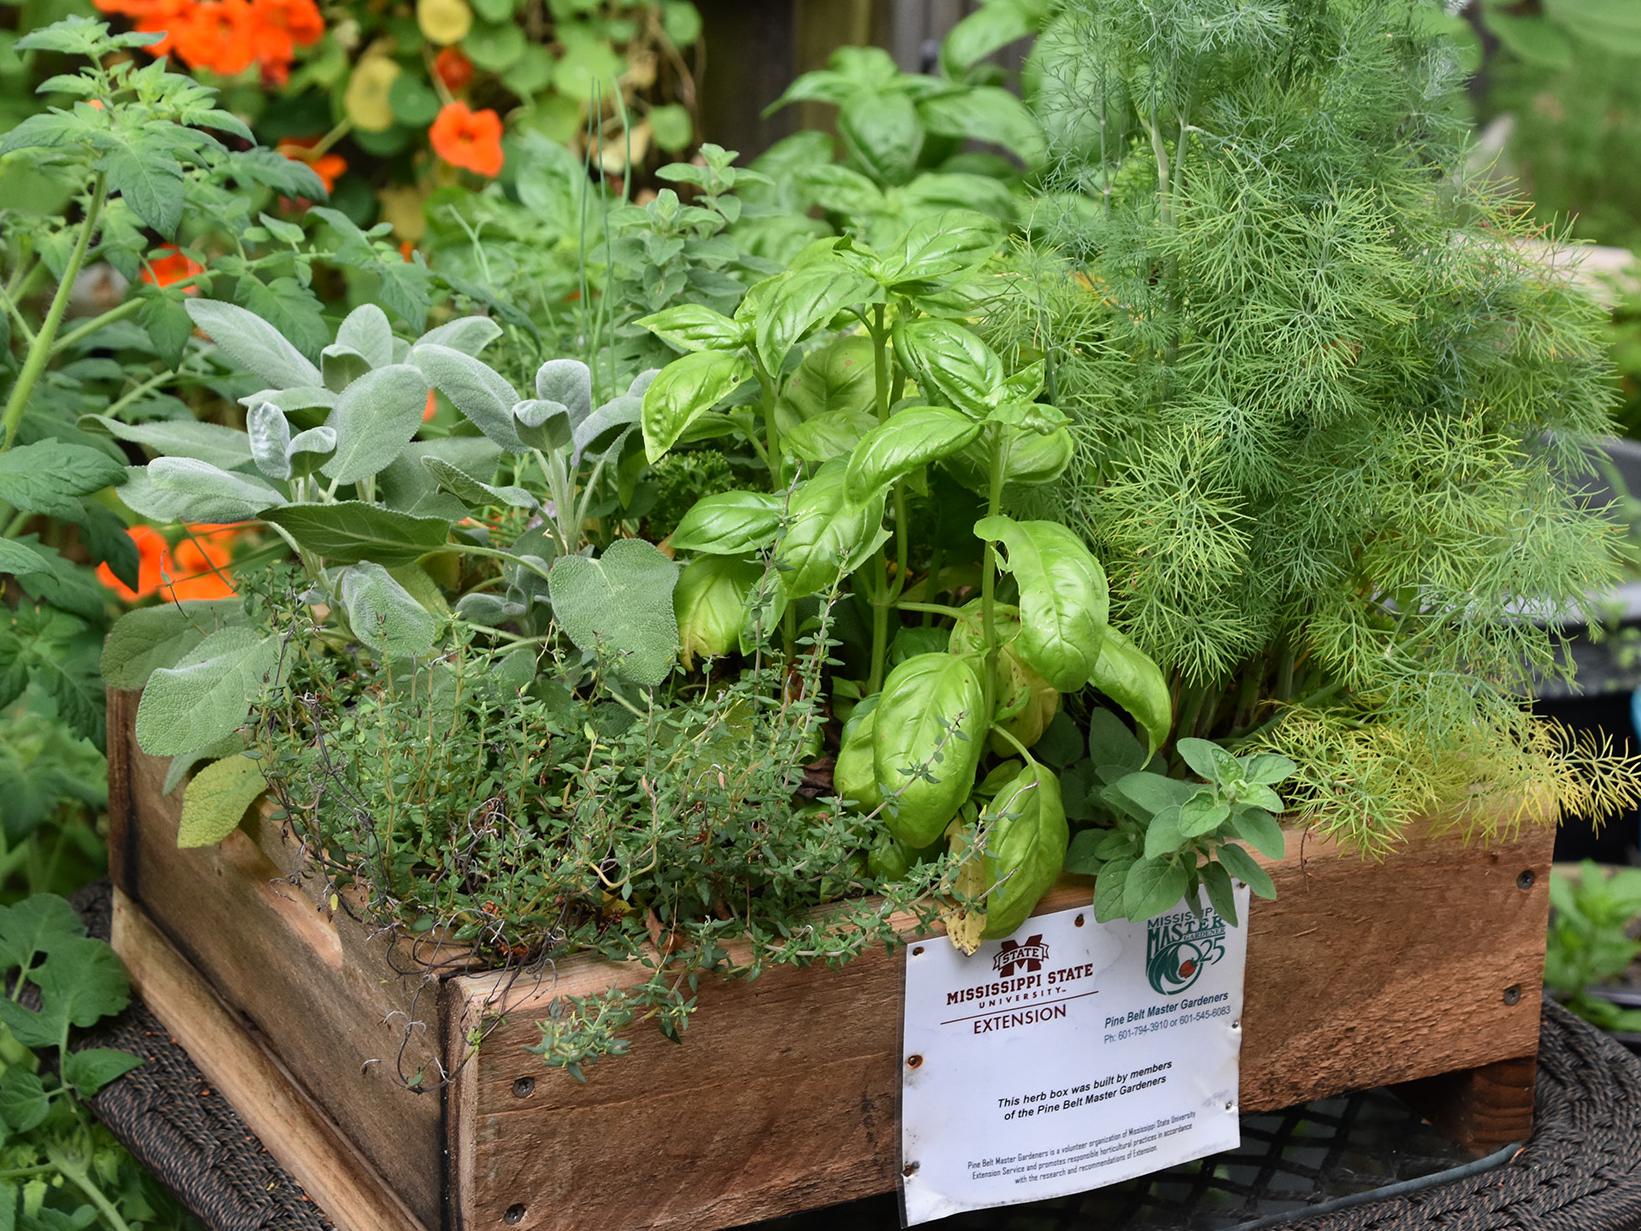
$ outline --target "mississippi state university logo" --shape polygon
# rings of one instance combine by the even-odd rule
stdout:
[[[1175,995],[1184,992],[1196,982],[1204,968],[1224,956],[1225,921],[1211,908],[1205,908],[1199,917],[1187,910],[1149,920],[1147,931],[1147,977],[1152,988],[1160,994]]]
[[[1022,941],[1004,940],[993,960],[994,969],[1000,977],[1007,978],[1016,972],[1029,973],[1038,973],[1049,956],[1049,947],[1043,942],[1041,934],[1035,934]]]

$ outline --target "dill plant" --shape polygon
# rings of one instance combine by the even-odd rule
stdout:
[[[1072,417],[1077,461],[1038,504],[1079,530],[1109,570],[1113,616],[1171,675],[1178,738],[1204,736],[1288,754],[1300,767],[1289,802],[1303,819],[1381,853],[1422,814],[1490,835],[1557,811],[1599,815],[1637,797],[1636,766],[1529,714],[1523,701],[1534,675],[1564,671],[1556,640],[1522,612],[1573,607],[1616,575],[1615,530],[1570,484],[1591,442],[1609,428],[1610,379],[1598,309],[1576,290],[1567,266],[1517,242],[1544,236],[1519,203],[1466,170],[1461,71],[1439,35],[1440,7],[1408,0],[1070,0],[1039,42],[1032,68],[1052,156],[1023,247],[987,323],[995,342],[1048,359],[1050,398]]]

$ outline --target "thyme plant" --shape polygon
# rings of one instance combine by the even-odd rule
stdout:
[[[1466,172],[1458,61],[1437,34],[1442,10],[1417,0],[1070,0],[1037,47],[1038,103],[1053,159],[1006,302],[988,322],[995,342],[1047,358],[1050,397],[1071,417],[1077,460],[1043,500],[1096,547],[1110,574],[1113,617],[1171,674],[1178,740],[1205,735],[1290,756],[1299,768],[1291,800],[1301,818],[1382,852],[1417,815],[1441,813],[1463,828],[1499,833],[1547,812],[1601,813],[1637,797],[1636,767],[1529,715],[1523,704],[1532,674],[1561,670],[1555,639],[1526,614],[1574,607],[1616,575],[1614,528],[1568,482],[1607,423],[1610,382],[1597,309],[1576,290],[1565,265],[1517,242],[1543,236],[1516,201]]]
[[[771,965],[847,961],[872,945],[899,943],[891,918],[898,910],[933,916],[927,897],[947,866],[933,861],[877,897],[865,856],[875,821],[836,805],[815,765],[825,715],[819,678],[827,663],[826,627],[803,643],[797,665],[760,659],[720,684],[696,680],[669,695],[633,695],[586,674],[550,637],[494,646],[485,630],[456,623],[444,655],[419,662],[386,660],[370,676],[326,648],[323,625],[295,588],[270,575],[259,582],[267,622],[283,629],[289,650],[284,686],[267,690],[253,717],[255,751],[272,793],[317,862],[326,892],[360,897],[367,917],[409,939],[431,972],[456,944],[500,967],[551,980],[555,962],[579,954],[646,963],[648,978],[595,996],[561,1000],[542,1025],[541,1057],[580,1079],[587,1063],[628,1049],[627,1028],[649,1020],[673,1038],[686,1026],[703,975],[749,978]],[[400,1075],[417,1086],[435,1075],[409,1071]],[[841,900],[845,906],[818,917],[813,908]]]

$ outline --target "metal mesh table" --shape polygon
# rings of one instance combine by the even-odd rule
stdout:
[[[1388,1091],[1370,1091],[1244,1119],[1241,1149],[1076,1197],[964,1216],[938,1224],[953,1231],[1070,1231],[1074,1228],[1121,1228],[1125,1231],[1522,1231],[1641,1231],[1641,1060],[1552,1003],[1544,1006],[1535,1133],[1525,1146],[1476,1163],[1463,1161],[1449,1145]],[[143,1056],[146,1064],[99,1093],[93,1106],[112,1131],[214,1231],[335,1231],[140,1002],[89,1035],[80,1045],[121,1047]],[[894,1231],[901,1226],[896,1198],[886,1196],[764,1224],[766,1231]],[[110,903],[106,887],[92,887],[77,900],[94,933],[107,936]]]

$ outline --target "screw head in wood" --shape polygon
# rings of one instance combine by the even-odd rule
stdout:
[[[1517,888],[1525,891],[1530,890],[1534,885],[1536,881],[1536,876],[1533,870],[1527,869],[1520,872],[1516,880]]]
[[[503,1216],[503,1221],[510,1225],[518,1224],[523,1220],[527,1208],[522,1204],[515,1204],[507,1208]]]
[[[1519,985],[1512,985],[1504,989],[1503,996],[1504,1004],[1514,1006],[1521,1000],[1521,990]]]
[[[521,1099],[529,1097],[533,1093],[535,1086],[535,1081],[533,1077],[526,1076],[516,1079],[512,1086],[512,1092],[515,1097]]]

